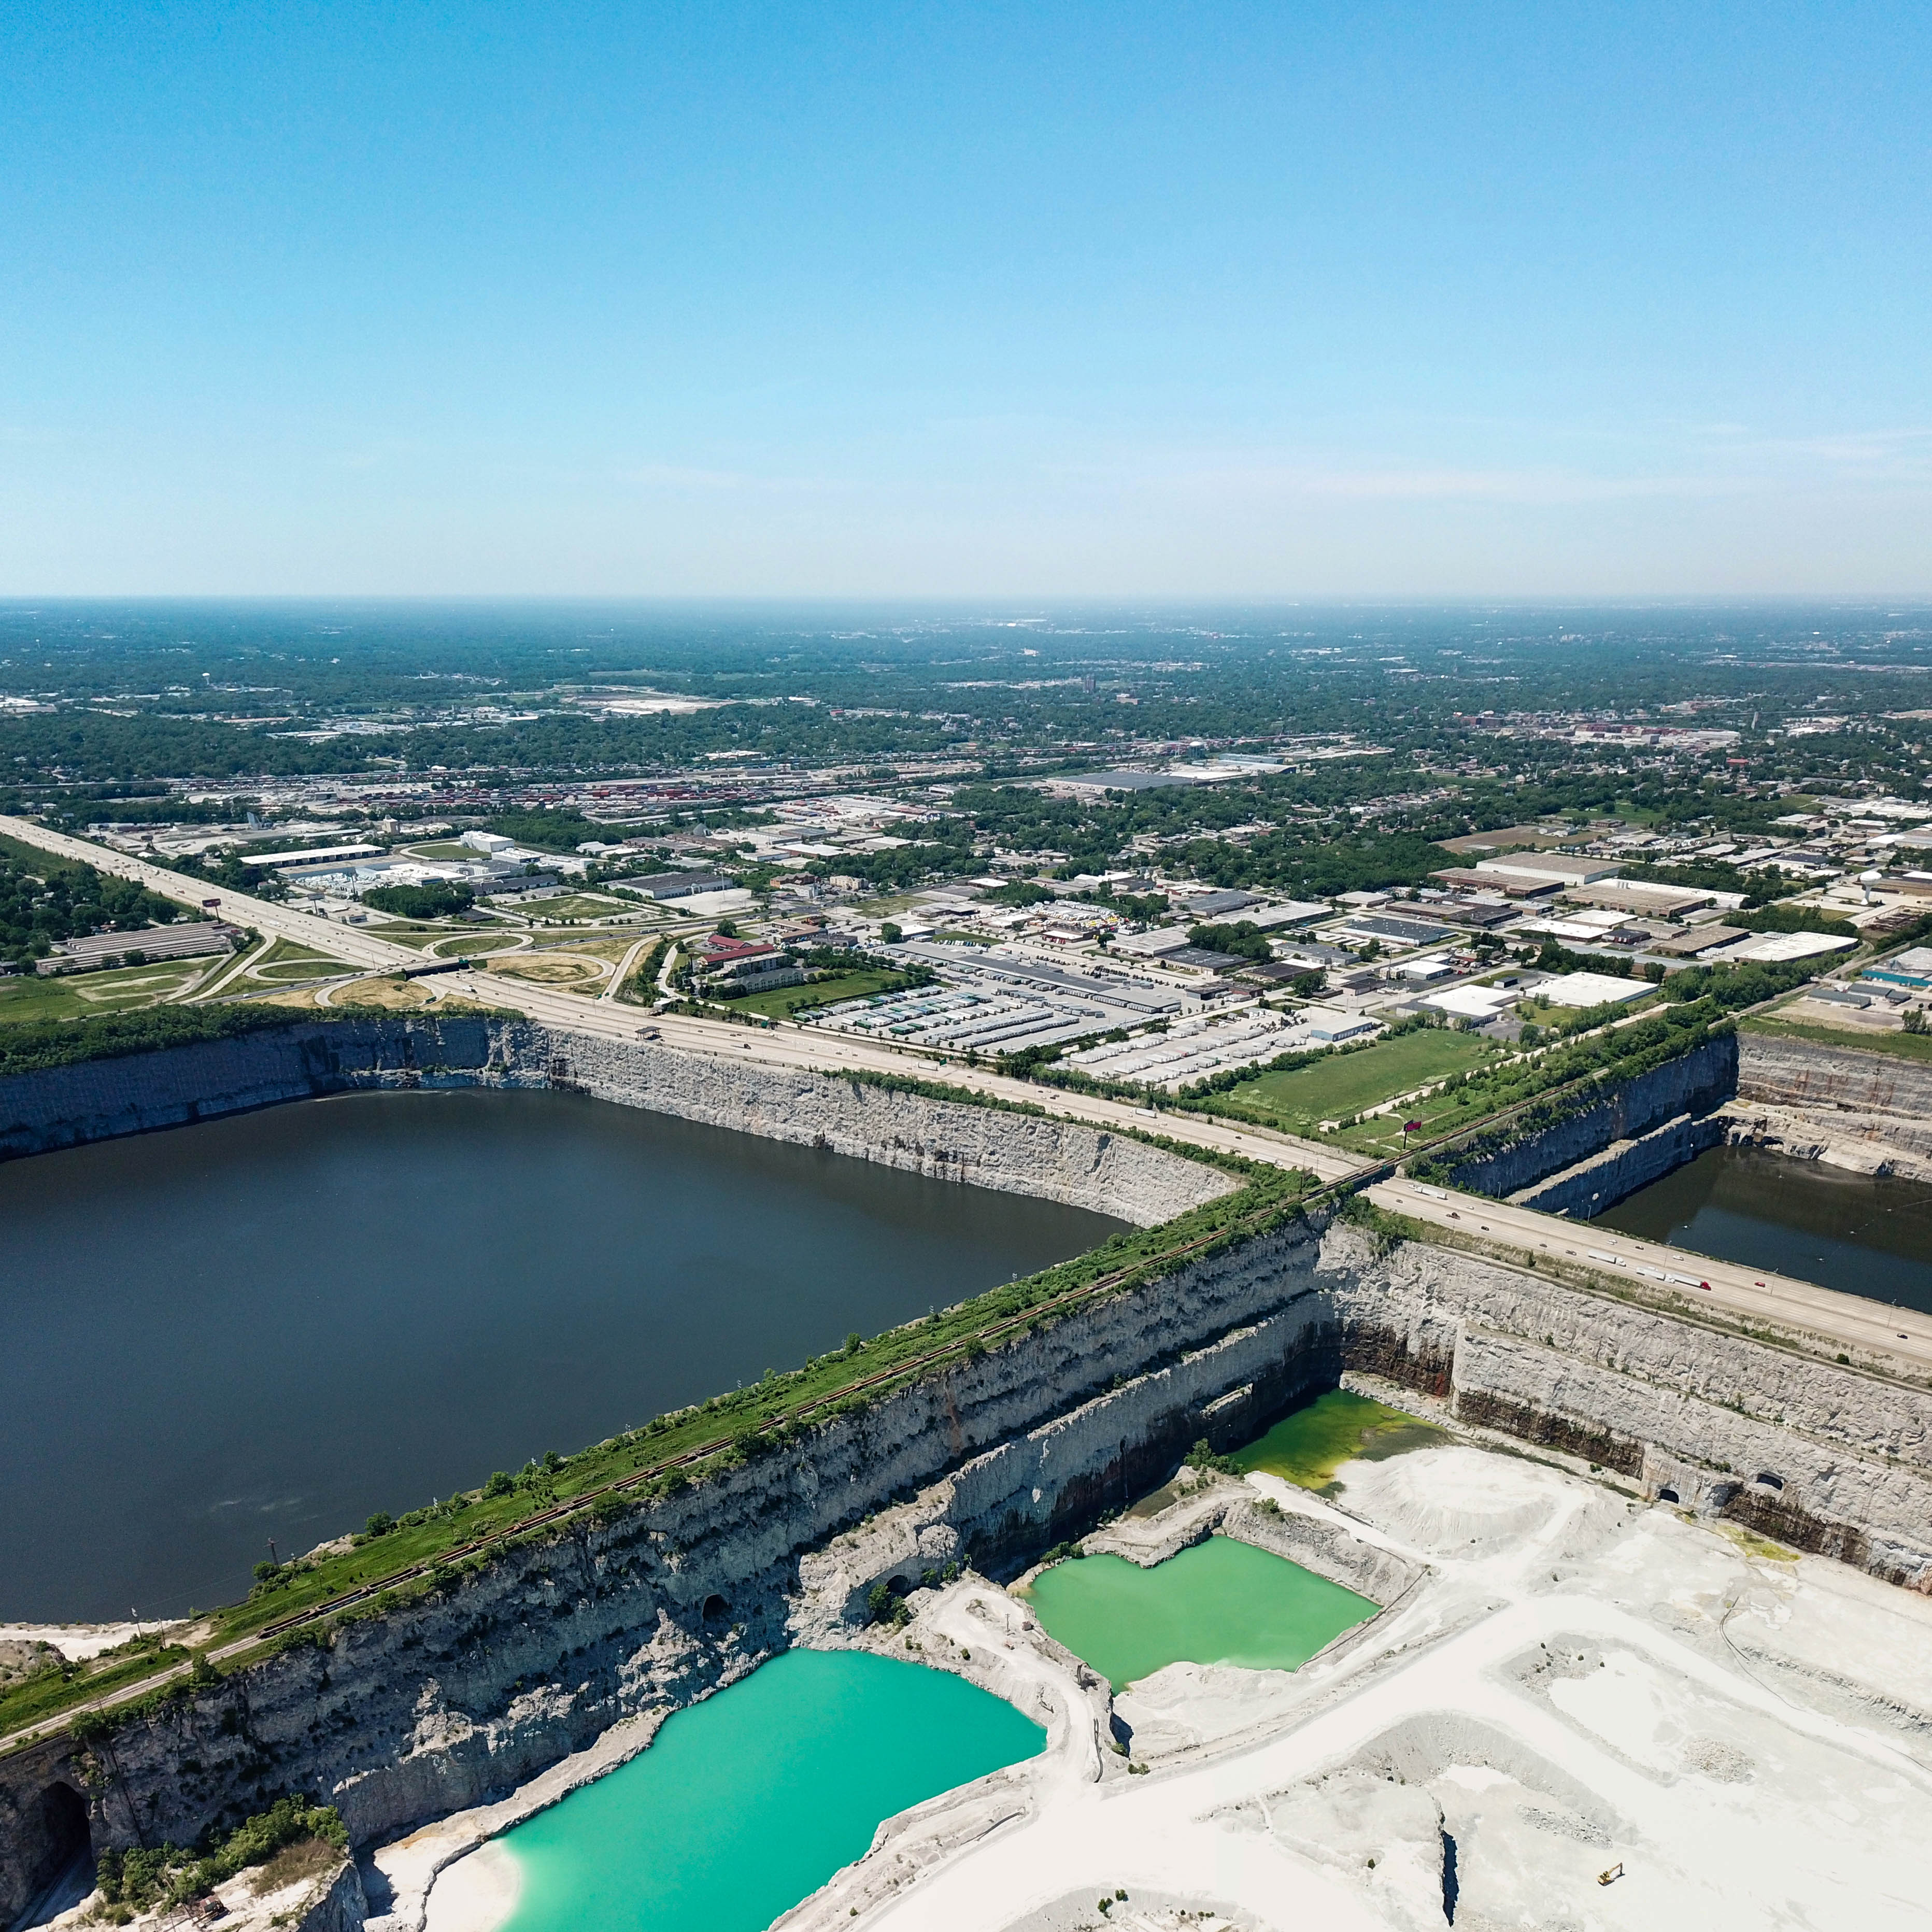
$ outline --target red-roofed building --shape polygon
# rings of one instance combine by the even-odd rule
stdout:
[[[700,945],[696,963],[702,986],[711,993],[754,992],[804,982],[808,975],[783,952],[774,946],[715,934]]]

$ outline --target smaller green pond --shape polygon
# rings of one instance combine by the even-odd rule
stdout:
[[[1116,1691],[1174,1661],[1232,1664],[1252,1669],[1294,1670],[1342,1632],[1377,1612],[1374,1603],[1288,1560],[1224,1536],[1215,1535],[1148,1570],[1111,1555],[1063,1562],[1046,1571],[1030,1586],[1030,1598],[1042,1624],[1052,1636],[1106,1676]]]
[[[518,1865],[523,1889],[504,1932],[758,1932],[867,1850],[877,1825],[894,1814],[972,1779],[1037,1754],[1045,1732],[1006,1702],[939,1670],[864,1654],[792,1651],[780,1655],[728,1690],[670,1718],[648,1750],[511,1832],[502,1841]]]
[[[1233,1460],[1241,1471],[1260,1471],[1311,1490],[1321,1490],[1330,1482],[1340,1464],[1357,1457],[1378,1460],[1450,1439],[1444,1431],[1371,1399],[1336,1389],[1282,1419],[1258,1438],[1234,1453]]]

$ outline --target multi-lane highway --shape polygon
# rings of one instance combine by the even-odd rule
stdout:
[[[27,820],[0,814],[0,834],[142,884],[152,890],[197,908],[212,898],[220,902],[218,916],[234,924],[252,927],[264,934],[295,940],[353,965],[386,970],[422,963],[422,955],[365,932],[242,892],[233,892],[96,844],[55,832]]]
[[[1932,1316],[1617,1233],[1596,1224],[1575,1222],[1509,1204],[1397,1178],[1368,1187],[1368,1198],[1386,1210],[1456,1232],[1581,1264],[1628,1282],[1640,1292],[1672,1296],[1694,1314],[1708,1310],[1816,1336],[1835,1346],[1886,1358],[1917,1375],[1932,1368]]]

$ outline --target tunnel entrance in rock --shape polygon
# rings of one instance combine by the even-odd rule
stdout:
[[[31,1910],[22,1923],[37,1924],[74,1904],[93,1888],[94,1864],[87,1804],[80,1792],[70,1785],[62,1781],[50,1786],[40,1798],[42,1849],[34,1868],[38,1910]]]
[[[49,1865],[64,1869],[77,1855],[92,1852],[91,1832],[86,1803],[77,1790],[64,1782],[51,1786],[42,1799],[43,1818],[49,1844]]]
[[[722,1594],[714,1593],[706,1597],[701,1609],[702,1620],[707,1623],[722,1622],[729,1617],[730,1612],[728,1603]]]

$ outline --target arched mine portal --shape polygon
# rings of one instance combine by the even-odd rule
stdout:
[[[94,1888],[96,1862],[88,1802],[82,1790],[64,1777],[56,1777],[35,1792],[31,1787],[22,1793],[14,1816],[22,1866],[16,1896],[24,1896],[27,1905],[17,1918],[8,1918],[5,1924],[24,1927],[40,1924],[77,1904]]]

